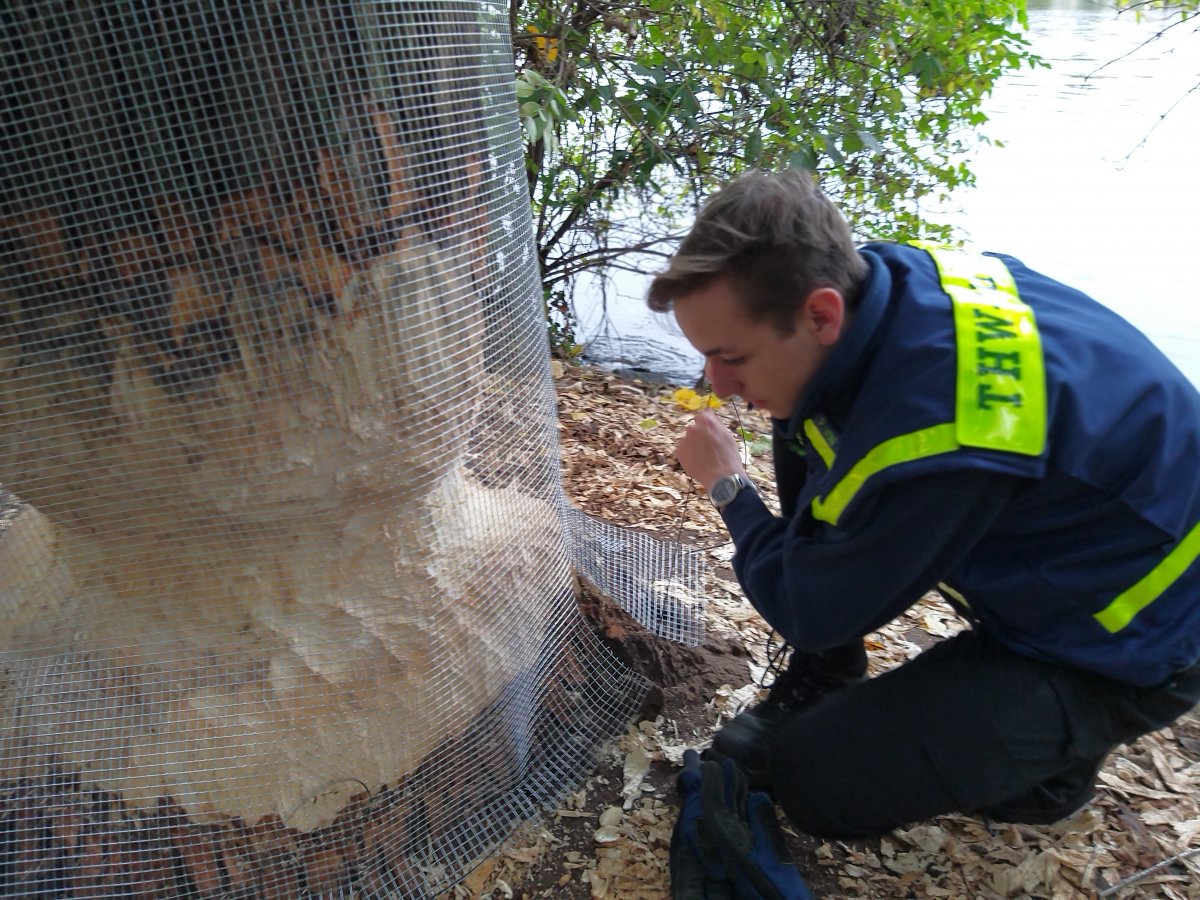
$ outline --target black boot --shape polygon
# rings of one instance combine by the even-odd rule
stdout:
[[[804,710],[831,693],[844,687],[864,680],[867,666],[866,652],[861,640],[817,653],[802,653],[794,650],[786,657],[789,648],[785,645],[778,657],[781,661],[765,700],[739,714],[714,736],[713,749],[722,754],[733,758],[746,772],[752,788],[769,788],[769,741],[781,722],[790,716]]]

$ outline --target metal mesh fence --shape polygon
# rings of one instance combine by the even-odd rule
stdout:
[[[541,300],[516,119],[507,7],[465,0],[389,2],[12,0],[0,8],[0,483],[0,549],[0,894],[24,896],[429,897],[454,883],[475,858],[574,782],[602,739],[630,720],[644,686],[603,651],[577,611],[571,577],[615,532],[569,508],[563,499]],[[610,546],[602,575],[640,620],[670,637],[694,637],[694,565],[672,550],[624,576]]]
[[[699,592],[703,579],[702,557],[698,552],[677,542],[665,540],[598,520],[573,507],[567,509],[565,522],[572,563],[577,571],[631,614],[640,624],[658,636],[696,647],[703,639],[703,597]]]

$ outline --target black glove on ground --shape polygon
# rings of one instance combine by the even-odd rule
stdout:
[[[671,837],[670,862],[673,900],[816,900],[793,863],[777,821],[772,800],[762,791],[749,792],[745,775],[732,759],[719,757],[702,759],[694,749],[684,752],[684,767],[676,782],[681,800],[679,817]]]

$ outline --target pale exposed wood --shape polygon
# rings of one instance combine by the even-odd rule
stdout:
[[[59,765],[136,806],[173,796],[194,816],[240,816],[252,822],[270,813],[281,813],[291,827],[306,829],[328,823],[360,785],[386,785],[414,768],[442,737],[465,727],[521,665],[502,640],[504,616],[519,616],[531,643],[541,627],[534,585],[517,575],[495,577],[512,558],[509,541],[518,541],[529,565],[565,565],[553,552],[555,536],[543,530],[550,509],[513,489],[482,491],[455,473],[440,480],[429,497],[404,509],[379,505],[358,509],[339,532],[270,529],[217,535],[176,529],[147,547],[92,541],[55,526],[28,506],[0,541],[0,563],[19,578],[7,588],[0,643],[28,649],[4,654],[8,676],[0,695],[0,779],[31,777]],[[506,525],[485,530],[478,523],[499,513]],[[52,662],[34,650],[53,646]],[[507,597],[501,612],[493,592]]]
[[[528,660],[500,641],[514,615],[523,622],[522,648],[539,645],[540,582],[567,578],[553,507],[514,488],[483,489],[462,467],[484,380],[480,301],[448,273],[438,250],[413,233],[338,290],[335,309],[316,315],[301,281],[271,280],[266,268],[212,290],[196,268],[170,274],[172,333],[212,317],[219,295],[237,353],[204,383],[174,394],[152,372],[162,353],[155,343],[118,320],[108,323],[112,373],[105,378],[9,353],[0,389],[0,466],[7,484],[30,504],[0,539],[0,642],[8,675],[0,689],[0,781],[36,776],[58,766],[138,807],[172,796],[193,817],[241,817],[251,823],[274,813],[302,831],[329,823],[360,785],[387,785],[411,770],[445,736],[463,730]],[[206,857],[197,857],[195,879],[206,879]],[[17,341],[9,326],[0,348]]]

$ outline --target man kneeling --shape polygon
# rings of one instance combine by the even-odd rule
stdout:
[[[770,786],[797,827],[822,836],[866,836],[949,811],[976,812],[1001,821],[1050,822],[1071,814],[1091,799],[1096,773],[1113,747],[1171,723],[1200,701],[1200,393],[1140,332],[1086,295],[1002,255],[923,246],[875,243],[856,249],[844,218],[807,175],[793,173],[744,175],[711,197],[668,266],[649,287],[649,306],[672,313],[687,339],[706,357],[706,374],[718,396],[738,395],[773,416],[775,473],[782,515],[774,516],[751,487],[732,436],[709,411],[700,411],[676,450],[680,462],[719,508],[736,547],[734,569],[749,600],[795,649],[789,668],[763,703],[739,715],[714,738],[715,749],[738,760],[756,782]],[[862,637],[902,613],[935,585],[973,626],[884,675],[868,680]]]

